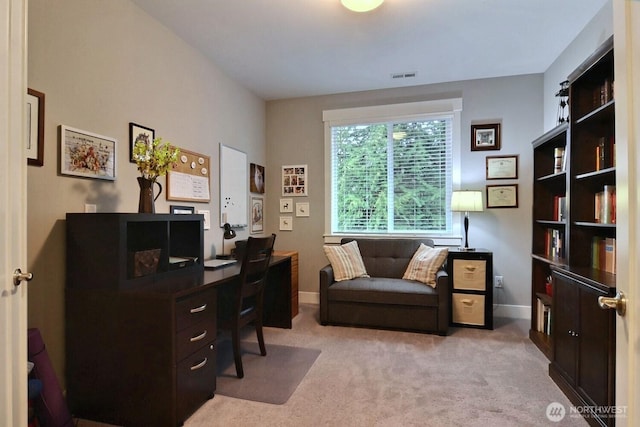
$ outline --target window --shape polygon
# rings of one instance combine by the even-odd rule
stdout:
[[[433,102],[427,102],[355,109],[325,111],[327,138],[329,189],[328,199],[330,208],[329,234],[399,234],[446,235],[452,232],[452,217],[449,207],[454,175],[453,158],[455,129],[458,119],[454,108],[444,111],[432,112]]]

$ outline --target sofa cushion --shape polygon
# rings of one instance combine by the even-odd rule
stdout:
[[[412,258],[403,276],[403,279],[414,280],[427,284],[433,287],[436,287],[436,274],[446,260],[448,253],[448,248],[434,248],[421,244]]]
[[[331,301],[339,301],[403,305],[438,306],[438,294],[436,290],[419,282],[401,279],[387,278],[372,278],[358,278],[334,283],[328,290],[328,299]]]
[[[350,242],[339,246],[335,245],[324,245],[324,251],[333,269],[335,281],[338,282],[351,279],[358,277],[368,277],[356,240]]]

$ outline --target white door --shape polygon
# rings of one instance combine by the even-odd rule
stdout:
[[[27,426],[27,291],[25,281],[19,287],[13,284],[14,269],[26,270],[27,253],[26,248],[26,163],[24,145],[25,128],[24,123],[25,109],[27,53],[26,44],[26,0],[0,0],[0,97],[0,426]]]
[[[617,206],[619,214],[617,218],[617,264],[616,285],[627,297],[627,308],[625,317],[617,316],[616,335],[616,408],[627,413],[620,413],[616,420],[616,426],[633,426],[640,418],[640,370],[638,364],[640,357],[640,285],[638,265],[639,254],[638,240],[640,229],[640,212],[638,204],[640,197],[640,189],[638,182],[640,167],[640,157],[638,139],[640,135],[640,0],[613,0],[614,22],[615,93],[616,107],[616,164]]]

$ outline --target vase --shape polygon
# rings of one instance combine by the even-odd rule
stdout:
[[[138,213],[155,213],[155,206],[154,202],[159,196],[162,192],[162,188],[161,184],[154,179],[152,180],[141,177],[137,178],[139,184],[140,190]],[[154,196],[154,191],[153,184],[157,184],[159,188],[159,192]]]

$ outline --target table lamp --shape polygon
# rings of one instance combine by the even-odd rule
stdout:
[[[222,254],[219,258],[226,258],[225,251],[225,240],[229,240],[235,238],[236,234],[235,230],[232,229],[230,224],[226,222],[223,226],[224,230],[223,234],[222,247]]]
[[[474,211],[483,211],[483,206],[482,191],[471,191],[465,190],[463,191],[453,191],[451,202],[451,210],[454,212],[465,212],[464,224],[465,236],[465,245],[463,250],[470,251],[474,250],[474,248],[469,248],[468,243],[469,212]]]

